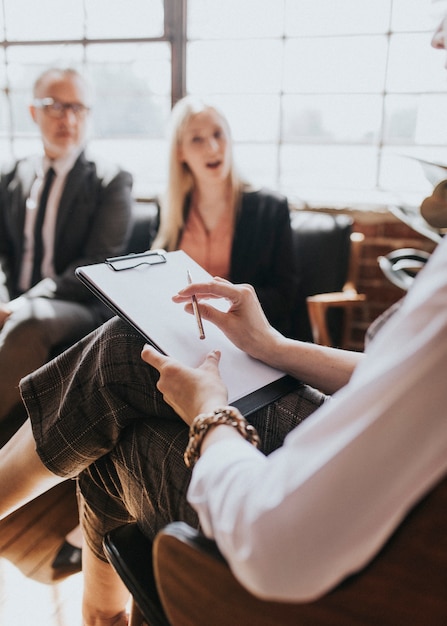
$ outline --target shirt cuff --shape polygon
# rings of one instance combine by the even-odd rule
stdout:
[[[238,473],[238,465],[255,464],[266,462],[266,456],[243,438],[228,441],[219,441],[210,445],[196,463],[193,472],[187,495],[188,501],[198,514],[202,528],[206,536],[213,537],[212,524],[213,515],[212,508],[220,508],[228,493],[225,485],[230,473]]]

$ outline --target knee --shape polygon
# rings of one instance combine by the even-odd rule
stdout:
[[[93,337],[94,349],[101,359],[108,363],[114,364],[121,363],[124,356],[127,361],[128,372],[143,363],[140,357],[140,353],[144,345],[144,340],[141,335],[129,324],[116,317],[105,323],[97,330]]]
[[[129,338],[133,337],[142,342],[142,336],[129,324],[117,316],[112,318],[106,322],[100,327],[99,331],[102,336],[108,339],[114,340],[116,337],[125,336]]]

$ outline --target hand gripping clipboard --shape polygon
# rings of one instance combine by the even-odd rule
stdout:
[[[215,348],[221,350],[220,372],[229,390],[229,402],[238,408],[244,415],[248,415],[299,387],[301,383],[289,376],[249,356],[234,346],[216,326],[204,320],[205,339],[200,341],[195,317],[184,311],[183,306],[172,302],[172,296],[187,284],[187,270],[191,273],[194,282],[212,279],[210,275],[183,251],[167,252],[159,250],[108,259],[103,263],[76,268],[76,275],[92,292],[116,314],[129,323],[142,335],[143,339],[165,354],[173,356],[183,363],[195,367],[201,363],[208,352]],[[224,301],[214,300],[212,305],[224,308],[229,305]]]

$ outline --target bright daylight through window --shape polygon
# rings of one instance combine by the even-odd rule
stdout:
[[[0,151],[6,157],[26,154],[39,143],[27,111],[30,85],[39,71],[53,62],[85,68],[97,90],[90,151],[111,157],[135,174],[135,194],[150,197],[162,190],[165,167],[165,124],[173,98],[185,92],[203,95],[220,106],[229,118],[233,131],[238,162],[250,180],[285,192],[292,201],[308,200],[319,203],[380,203],[384,193],[417,202],[431,188],[416,157],[447,164],[447,87],[442,66],[427,58],[435,54],[428,44],[436,17],[430,0],[205,0],[75,0],[66,4],[57,0],[1,0],[0,31],[4,43],[0,49]],[[180,6],[185,6],[185,17],[176,15]]]

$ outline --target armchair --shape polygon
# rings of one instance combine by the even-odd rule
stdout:
[[[107,556],[128,587],[134,599],[134,610],[130,626],[141,626],[143,618],[135,606],[140,608],[147,624],[151,626],[230,626],[236,624],[254,624],[258,626],[296,625],[329,626],[340,624],[347,626],[369,625],[394,626],[401,624],[442,626],[446,623],[447,609],[447,595],[444,590],[447,577],[447,536],[444,528],[447,503],[447,481],[445,477],[408,515],[374,560],[362,571],[346,580],[331,592],[316,601],[307,603],[281,603],[260,600],[244,589],[236,580],[212,541],[207,539],[197,531],[180,522],[170,524],[156,536],[153,546],[142,534],[136,524],[114,530],[105,537],[104,544]]]
[[[364,240],[364,234],[354,231],[350,236],[350,256],[346,281],[341,291],[322,293],[311,295],[306,298],[307,308],[314,342],[326,346],[333,346],[335,343],[330,331],[328,316],[329,311],[335,308],[342,310],[343,317],[340,322],[341,330],[338,347],[349,349],[353,309],[366,300],[366,295],[358,293],[357,288],[358,271],[362,245]]]
[[[418,273],[424,266],[430,257],[430,253],[423,250],[412,248],[402,248],[378,257],[379,266],[386,277],[396,286],[405,291],[409,289]]]

